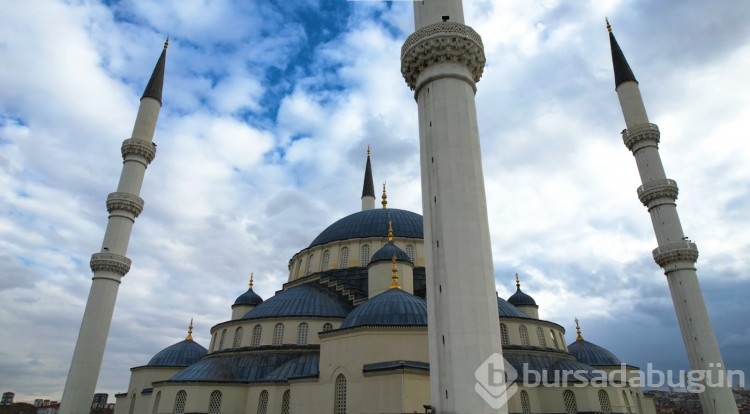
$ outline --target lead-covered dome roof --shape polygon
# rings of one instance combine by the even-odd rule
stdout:
[[[305,284],[284,290],[265,301],[244,315],[242,319],[254,319],[280,317],[334,317],[345,318],[351,310],[351,306],[331,292],[317,285]]]
[[[525,293],[518,286],[516,291],[513,295],[508,298],[508,302],[515,306],[537,306],[535,300],[529,295]]]
[[[394,237],[418,238],[423,239],[423,217],[419,214],[404,210],[386,208],[360,211],[340,219],[321,232],[311,243],[309,247],[320,245],[335,241],[360,238],[375,237],[382,237],[386,235],[389,220],[393,222]]]
[[[509,317],[526,318],[530,318],[527,314],[517,308],[512,304],[506,301],[498,296],[497,299],[498,311],[499,317]]]
[[[427,305],[425,300],[400,289],[392,288],[371,298],[353,310],[341,324],[341,329],[359,326],[427,326]]]
[[[259,295],[254,292],[252,288],[249,288],[246,292],[241,295],[235,300],[234,305],[251,305],[256,306],[262,304],[263,300]]]
[[[380,249],[372,256],[370,260],[370,264],[382,261],[392,261],[392,257],[396,257],[397,261],[413,262],[407,253],[393,243],[389,242]]]
[[[608,350],[604,348],[583,339],[579,339],[568,346],[569,352],[574,355],[579,362],[593,366],[618,366],[622,364],[618,357]]]
[[[189,366],[200,360],[203,356],[207,354],[207,349],[191,339],[186,339],[164,349],[159,352],[148,362],[147,366]]]

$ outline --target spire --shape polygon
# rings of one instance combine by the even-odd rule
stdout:
[[[193,340],[192,334],[193,326],[193,319],[192,317],[189,325],[188,332],[188,333],[186,337],[185,336],[185,340]]]
[[[517,289],[518,290],[520,290],[520,280],[517,272],[515,275],[515,277]]]
[[[398,279],[398,271],[396,261],[397,259],[395,255],[392,258],[392,282],[390,286],[391,289],[400,289],[400,285]]]
[[[382,199],[381,203],[384,210],[387,206],[387,199],[386,188],[386,184],[384,181],[383,186],[383,190],[381,198]]]
[[[637,83],[637,81],[627,61],[612,32],[610,22],[605,18],[607,29],[609,33],[610,44],[615,78],[616,88],[623,83],[629,81],[633,81]]]
[[[375,198],[375,194],[372,171],[370,156],[370,148],[368,144],[367,151],[367,156],[363,187],[362,194],[362,198],[366,197],[370,197]]]
[[[389,243],[393,243],[393,239],[394,235],[392,224],[392,220],[389,220],[388,225],[388,239]]]
[[[575,318],[577,336],[576,340],[579,341],[583,341],[584,339],[581,334],[581,330],[579,324],[579,322],[577,318]]]
[[[161,105],[162,101],[162,92],[165,68],[166,51],[168,47],[169,39],[168,36],[165,42],[163,50],[159,58],[148,83],[145,89],[141,99],[148,97],[157,100]]]
[[[253,274],[251,271],[251,274],[249,284],[249,288],[252,289],[253,287]]]

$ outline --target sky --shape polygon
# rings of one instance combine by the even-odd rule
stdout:
[[[100,249],[107,220],[105,197],[116,188],[121,168],[120,144],[131,133],[141,94],[169,34],[163,104],[154,140],[159,152],[147,171],[141,194],[146,207],[135,223],[128,252],[134,264],[121,283],[97,390],[111,394],[126,391],[131,367],[143,365],[158,351],[185,338],[190,318],[195,318],[194,339],[208,348],[210,327],[230,318],[232,301],[246,290],[249,274],[255,274],[255,291],[267,299],[286,281],[288,260],[334,221],[359,210],[366,149],[370,144],[376,188],[386,181],[389,206],[421,213],[417,107],[400,73],[400,47],[414,28],[411,2],[321,0],[271,1],[21,1],[0,0],[0,238],[0,391],[15,391],[17,400],[60,399],[91,282],[89,256]],[[575,317],[579,318],[585,339],[607,348],[628,364],[663,370],[689,369],[665,275],[650,257],[656,243],[648,214],[635,193],[640,183],[634,159],[619,137],[624,123],[615,92],[605,15],[639,82],[650,120],[662,129],[660,152],[668,176],[679,183],[678,209],[686,235],[699,246],[698,275],[726,366],[750,374],[750,321],[747,301],[750,275],[750,146],[746,142],[750,128],[750,3],[733,0],[590,0],[464,0],[466,21],[483,37],[487,63],[476,94],[496,286],[502,298],[514,293],[514,273],[520,274],[523,290],[537,300],[540,316],[565,326],[567,343],[575,341]]]

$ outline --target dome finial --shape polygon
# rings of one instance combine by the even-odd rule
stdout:
[[[516,285],[518,290],[520,290],[520,281],[518,273],[515,274]]]
[[[253,287],[253,282],[254,284],[253,278],[253,274],[251,271],[251,274],[249,282],[249,288],[252,289]]]
[[[384,181],[383,186],[383,190],[381,198],[382,199],[381,203],[383,207],[383,209],[385,209],[387,205],[387,204],[386,183]]]
[[[389,220],[388,225],[388,239],[389,243],[393,243],[394,232],[393,231],[392,220]]]
[[[392,258],[392,282],[390,286],[391,289],[400,289],[400,285],[398,279],[398,271],[396,261],[397,260],[395,254]]]
[[[193,340],[192,334],[193,326],[193,319],[192,317],[188,328],[188,333],[186,337],[185,336],[185,340]]]
[[[610,33],[612,32],[612,28],[609,21],[607,17],[605,17],[606,27],[608,32]]]
[[[577,318],[575,318],[577,336],[576,340],[579,341],[583,341],[584,339],[581,334],[581,330],[579,324],[579,322]]]

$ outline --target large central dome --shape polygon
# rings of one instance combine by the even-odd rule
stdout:
[[[423,239],[423,217],[419,214],[405,210],[385,208],[383,209],[373,209],[361,211],[342,218],[331,225],[318,235],[312,242],[309,247],[325,244],[333,241],[381,236],[385,237],[387,233],[389,220],[393,222],[394,237],[416,238]]]

